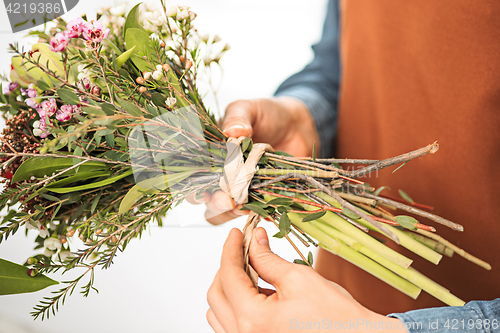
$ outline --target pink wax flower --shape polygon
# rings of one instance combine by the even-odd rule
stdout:
[[[78,80],[77,85],[80,90],[89,90],[90,88],[91,82],[89,78],[88,77],[84,77],[79,81]]]
[[[8,94],[18,88],[19,84],[16,82],[10,82],[10,83],[3,87],[3,94]]]
[[[27,105],[32,108],[40,108],[40,107],[36,101],[36,100],[32,98],[29,98],[25,100],[26,105]]]
[[[44,112],[44,116],[40,115],[43,119],[46,113],[49,117],[53,115],[56,111],[57,109],[57,105],[54,99],[52,98],[51,98],[47,101],[45,101],[41,103],[42,111]],[[39,114],[40,114],[40,110],[38,110]]]
[[[51,38],[49,42],[50,46],[50,49],[55,52],[60,52],[64,50],[67,46],[69,42],[69,40],[68,36],[65,31],[64,33],[58,33],[53,37]]]
[[[99,21],[93,21],[93,25],[92,23],[84,23],[82,32],[85,39],[90,42],[97,43],[101,42],[101,41],[107,37],[110,31],[110,29],[109,28],[105,29]]]
[[[78,38],[81,34],[83,31],[83,27],[85,22],[80,18],[70,21],[67,25],[67,34],[69,38]]]
[[[73,112],[73,107],[70,105],[64,105],[62,106],[61,106],[60,110],[57,111],[56,115],[56,119],[63,122],[67,121],[70,119],[71,119]]]

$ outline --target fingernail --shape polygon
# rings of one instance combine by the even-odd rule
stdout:
[[[223,130],[224,133],[227,134],[227,131],[240,129],[244,129],[246,128],[242,125],[241,125],[235,124],[237,125],[234,125],[230,127]]]
[[[265,231],[263,228],[257,228],[255,234],[256,239],[259,244],[264,245],[269,245],[269,243],[266,232]]]

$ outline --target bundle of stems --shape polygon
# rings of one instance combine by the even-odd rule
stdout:
[[[229,138],[218,128],[213,114],[206,108],[198,91],[196,78],[199,70],[218,62],[220,54],[212,58],[202,57],[203,49],[217,43],[214,38],[206,40],[195,33],[191,23],[196,16],[186,6],[167,9],[162,2],[165,15],[164,29],[154,32],[140,24],[138,6],[127,14],[123,27],[107,37],[95,40],[107,33],[95,23],[84,23],[90,33],[74,39],[61,51],[51,51],[46,44],[39,43],[29,52],[24,52],[15,45],[11,46],[14,53],[12,78],[18,80],[20,87],[11,82],[8,93],[0,94],[1,107],[8,126],[1,137],[2,175],[5,179],[5,187],[0,197],[0,208],[12,208],[0,225],[0,241],[15,233],[22,226],[39,231],[35,246],[46,251],[28,259],[31,275],[81,269],[83,273],[37,305],[32,313],[35,318],[55,313],[58,306],[86,275],[90,281],[82,287],[86,297],[93,288],[95,267],[109,268],[118,252],[123,251],[131,240],[139,237],[152,220],[162,225],[162,217],[190,194],[202,195],[219,189],[219,183],[231,161],[226,144]],[[486,269],[490,266],[435,234],[435,228],[406,215],[396,216],[387,210],[399,209],[461,232],[463,227],[427,211],[428,207],[387,198],[357,179],[370,173],[437,151],[439,146],[435,143],[419,150],[384,160],[364,160],[297,158],[282,152],[267,152],[259,158],[249,189],[248,201],[243,207],[273,222],[279,229],[275,237],[287,239],[297,250],[290,233],[306,246],[319,246],[346,259],[415,299],[422,289],[449,305],[463,305],[461,300],[411,267],[412,260],[384,245],[378,237],[386,237],[436,265],[446,255],[456,253]],[[36,32],[40,38],[58,47],[64,40],[64,28],[77,35],[79,22],[67,26],[61,19],[56,28],[62,35],[55,41],[44,32]],[[249,137],[240,142],[241,156],[247,160],[254,145]],[[85,243],[81,249],[70,248],[70,239],[77,236]],[[297,263],[312,265],[312,255],[304,256],[299,250]],[[345,170],[339,165],[346,162],[365,165],[354,171]]]

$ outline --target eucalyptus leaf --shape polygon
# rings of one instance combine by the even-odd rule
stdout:
[[[151,46],[151,42],[149,38],[149,34],[143,30],[136,28],[127,28],[125,35],[125,42],[128,50],[134,48],[131,57],[132,62],[138,67],[141,72],[145,71],[149,71],[153,70],[152,66],[148,62],[142,58],[143,55],[147,55],[152,54],[153,50]]]
[[[307,214],[303,219],[302,222],[308,222],[316,220],[322,217],[326,214],[326,211],[321,211],[319,212]]]
[[[413,199],[406,193],[403,190],[399,189],[398,191],[401,197],[408,202],[412,204],[414,203]]]
[[[415,230],[417,229],[415,225],[418,223],[419,223],[416,219],[410,216],[402,215],[398,215],[400,216],[395,216],[395,221],[403,227],[410,230]]]
[[[269,216],[269,213],[264,209],[258,206],[253,203],[248,203],[243,206],[244,209],[250,210],[260,215],[260,216],[267,217]]]
[[[391,188],[387,186],[381,186],[383,187],[379,187],[374,193],[374,195],[378,196],[384,189],[386,189],[390,190]]]
[[[123,99],[119,98],[118,97],[118,102],[123,109],[129,113],[134,116],[139,116],[139,117],[144,115],[142,111],[134,104]]]
[[[58,284],[58,282],[45,276],[46,275],[39,274],[33,277],[29,275],[27,267],[2,259],[0,259],[0,295],[18,294],[39,291],[51,285]]]
[[[360,219],[360,217],[356,214],[350,210],[344,207],[343,209],[342,207],[342,213],[349,218],[356,220]]]
[[[284,213],[280,215],[279,226],[280,231],[283,235],[287,235],[291,230],[291,225],[290,220],[287,214],[285,213]]]
[[[116,58],[116,63],[117,69],[120,69],[125,63],[132,55],[136,47],[137,46],[134,46]]]
[[[75,105],[80,103],[80,101],[78,97],[74,92],[69,89],[65,87],[61,88],[60,87],[57,91],[58,96],[62,99],[64,103],[72,105]]]
[[[271,200],[266,204],[270,205],[279,206],[289,206],[294,203],[293,199],[287,198],[276,198]]]

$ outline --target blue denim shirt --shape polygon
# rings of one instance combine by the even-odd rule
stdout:
[[[320,157],[333,157],[333,144],[337,129],[337,106],[338,102],[341,70],[339,50],[339,5],[338,0],[330,0],[328,4],[327,13],[321,40],[313,48],[315,59],[300,72],[293,75],[281,84],[274,96],[289,96],[301,100],[308,108],[315,121],[321,144]],[[500,298],[492,301],[472,301],[461,307],[447,307],[416,310],[398,314],[388,315],[402,320],[409,332],[428,332],[432,333],[451,332],[500,332]]]

